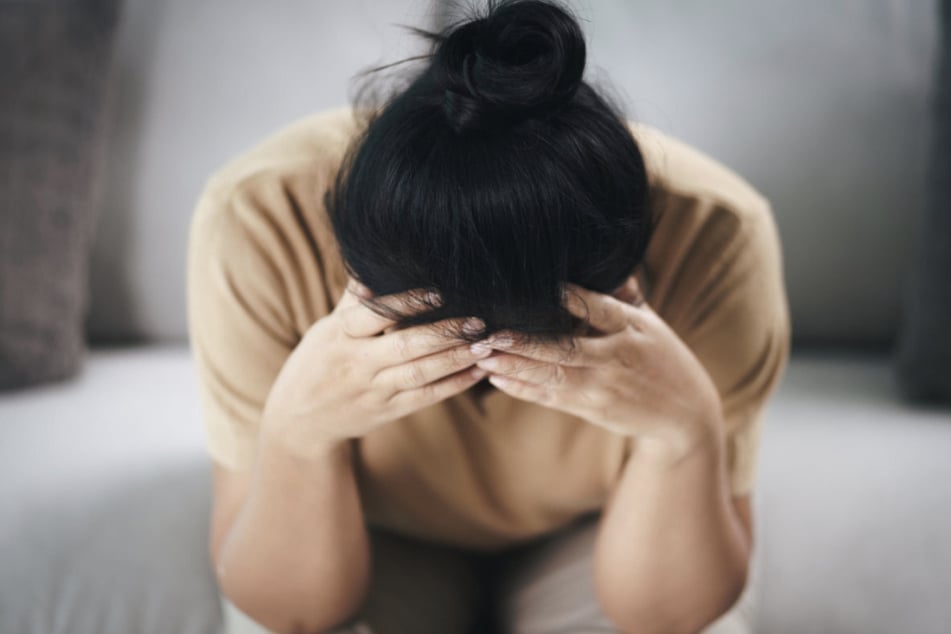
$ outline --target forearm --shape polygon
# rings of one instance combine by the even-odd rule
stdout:
[[[251,489],[221,547],[217,573],[222,592],[239,608],[267,628],[276,632],[324,631],[349,617],[358,607],[369,585],[369,543],[352,466],[349,443],[336,444],[323,459],[305,460],[289,455],[273,444],[262,441]]]
[[[689,453],[679,456],[655,441],[637,442],[602,517],[595,547],[595,574],[599,597],[607,614],[629,633],[656,633],[697,632],[734,604],[745,583],[750,548],[729,492],[721,421],[712,420],[703,429]]]

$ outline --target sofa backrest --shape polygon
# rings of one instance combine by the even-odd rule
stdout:
[[[783,246],[795,344],[890,345],[899,326],[901,293],[915,223],[922,214],[935,48],[935,1],[865,0],[804,5],[790,0],[763,3],[733,0],[704,4],[592,0],[571,2],[583,20],[589,43],[588,81],[613,87],[632,119],[643,120],[707,152],[742,174],[772,202]],[[86,328],[92,340],[141,338],[163,341],[186,341],[184,274],[187,228],[194,203],[209,174],[230,157],[301,115],[347,103],[351,76],[359,70],[423,52],[426,44],[395,24],[435,26],[456,17],[440,0],[283,1],[278,5],[247,0],[128,0],[120,34],[106,185],[92,264],[92,298]]]

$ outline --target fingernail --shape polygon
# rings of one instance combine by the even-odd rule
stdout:
[[[478,366],[485,369],[492,370],[497,369],[499,364],[498,359],[493,357],[491,358],[483,359],[477,362]]]
[[[491,347],[485,341],[481,341],[473,344],[469,347],[473,355],[479,356],[483,356],[491,353]]]
[[[485,325],[483,321],[479,318],[475,317],[471,317],[466,319],[463,325],[463,329],[470,334],[475,334],[480,332],[484,329]]]
[[[428,302],[437,306],[442,306],[442,299],[438,292],[427,292],[426,297]]]
[[[508,378],[495,374],[490,376],[488,380],[494,385],[501,388],[505,388],[511,385],[511,383]]]
[[[514,341],[511,335],[505,334],[496,334],[498,335],[493,335],[487,340],[489,345],[493,347],[508,347],[512,345]]]

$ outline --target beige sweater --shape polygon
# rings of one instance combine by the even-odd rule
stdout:
[[[191,221],[187,272],[189,335],[197,368],[208,452],[215,461],[237,470],[250,467],[255,452],[258,424],[270,388],[285,360],[310,325],[331,311],[345,287],[346,276],[321,199],[357,126],[348,106],[318,113],[294,123],[227,164],[209,180]],[[367,522],[421,538],[476,549],[494,550],[554,530],[582,514],[602,509],[634,442],[570,415],[519,400],[494,389],[479,406],[468,391],[353,440],[354,463]],[[779,238],[769,202],[737,174],[705,154],[647,125],[630,123],[648,167],[656,229],[639,274],[647,301],[696,354],[720,391],[725,411],[728,467],[733,494],[749,493],[754,486],[761,414],[788,361],[791,333]]]

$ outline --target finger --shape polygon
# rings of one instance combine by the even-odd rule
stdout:
[[[574,315],[582,319],[586,319],[596,328],[607,334],[612,334],[621,330],[629,324],[629,316],[626,310],[628,306],[623,302],[612,296],[590,290],[571,283],[567,283],[564,303],[567,309]]]
[[[333,312],[341,312],[353,306],[357,306],[361,305],[361,298],[369,298],[374,295],[367,287],[356,281],[353,277],[348,274],[346,278],[347,282],[344,289],[333,308]]]
[[[348,288],[355,294],[360,297],[369,298],[373,296],[372,291],[364,285],[348,275]]]
[[[621,301],[637,307],[641,307],[646,303],[638,281],[635,274],[631,274],[613,295],[615,297]]]
[[[491,353],[491,349],[485,347],[483,352],[474,352],[469,344],[454,346],[446,350],[420,358],[410,362],[384,368],[378,371],[370,380],[392,393],[419,388],[449,375],[472,366],[475,362]]]
[[[340,311],[351,306],[358,305],[360,296],[358,289],[365,288],[348,275],[347,282],[343,291],[340,295],[334,307],[334,311]]]
[[[462,370],[442,379],[414,389],[397,392],[388,400],[388,404],[392,406],[396,414],[400,416],[437,403],[464,391],[480,381],[486,374],[485,370],[475,367]]]
[[[510,377],[495,375],[490,375],[488,380],[496,387],[502,391],[518,399],[549,406],[554,405],[555,396],[553,390],[544,385],[536,384]]]
[[[460,328],[470,328],[466,325],[470,318],[449,318],[430,324],[423,324],[388,333],[376,339],[373,343],[373,352],[377,357],[381,367],[390,367],[400,365],[414,360],[459,345],[459,340],[452,334]],[[473,326],[476,331],[481,330],[484,326],[481,321]]]
[[[485,342],[494,349],[549,363],[555,363],[573,367],[597,366],[609,352],[603,337],[565,336],[551,343],[530,343],[515,333],[507,331],[492,334]]]
[[[340,317],[345,334],[354,337],[371,337],[382,333],[386,328],[395,324],[397,320],[386,315],[378,313],[368,305],[364,304],[367,298],[360,298],[348,290],[347,294],[351,294],[353,303],[342,307],[340,313]],[[400,293],[372,297],[374,301],[401,314],[415,314],[428,311],[438,304],[438,297],[428,293],[423,289],[414,289]]]
[[[577,372],[579,368],[574,368],[560,364],[550,363],[504,353],[495,353],[491,356],[477,361],[478,367],[488,370],[494,375],[500,375],[513,378],[532,383],[558,387],[564,386],[571,378],[570,374]]]

